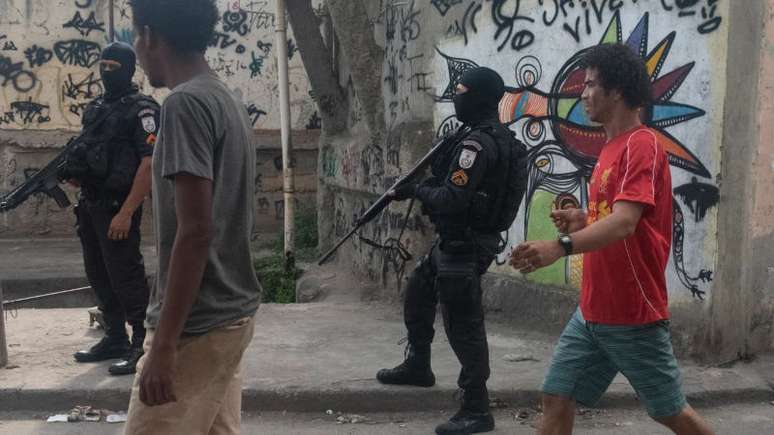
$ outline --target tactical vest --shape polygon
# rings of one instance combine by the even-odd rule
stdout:
[[[73,151],[73,165],[87,168],[86,173],[81,177],[83,194],[89,199],[95,200],[108,199],[123,199],[131,189],[141,158],[133,141],[138,122],[137,115],[140,110],[148,107],[158,111],[158,105],[153,99],[138,92],[132,92],[114,101],[106,102],[101,99],[96,100],[88,105],[83,116],[84,129],[100,118],[103,111],[111,111],[101,124],[82,140],[82,146]]]
[[[528,179],[527,162],[527,151],[525,145],[516,138],[514,132],[498,122],[480,126],[480,131],[492,137],[497,147],[498,154],[497,158],[498,166],[493,172],[493,178],[488,182],[483,183],[480,189],[476,193],[471,209],[471,226],[474,230],[503,232],[508,230],[514,222],[524,196]]]
[[[441,186],[454,159],[459,152],[463,139],[470,139],[489,142],[489,138],[496,146],[487,145],[487,151],[496,153],[497,166],[483,181],[476,191],[468,208],[455,215],[437,215],[422,207],[442,235],[459,234],[460,239],[468,228],[481,233],[494,233],[508,230],[515,219],[526,189],[527,177],[527,153],[526,148],[509,129],[498,122],[479,124],[466,134],[458,138],[454,144],[438,155],[432,166],[432,177],[428,184]]]

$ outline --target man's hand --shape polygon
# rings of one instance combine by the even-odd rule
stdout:
[[[529,241],[521,244],[512,250],[510,261],[511,266],[518,270],[523,274],[534,272],[537,269],[551,265],[559,259],[564,256],[564,250],[558,241]]]
[[[67,179],[66,182],[69,185],[73,187],[78,188],[82,185],[81,184],[77,179]]]
[[[114,216],[111,221],[108,233],[108,238],[111,240],[124,240],[128,238],[128,234],[130,229],[132,215],[124,213],[119,211],[119,213]]]
[[[415,196],[416,188],[416,184],[410,183],[408,184],[404,184],[395,189],[388,191],[387,196],[396,201],[402,201],[411,198]]]
[[[146,406],[155,406],[177,401],[174,391],[173,381],[175,373],[176,351],[174,348],[156,348],[152,347],[143,366],[139,383],[140,393],[140,399]]]
[[[586,225],[587,216],[584,210],[573,208],[572,209],[554,210],[551,212],[550,216],[554,224],[560,233],[565,234],[569,234],[583,229]]]

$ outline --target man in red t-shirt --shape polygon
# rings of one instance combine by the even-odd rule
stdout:
[[[582,101],[590,120],[602,124],[608,139],[601,152],[589,183],[588,210],[556,210],[550,215],[561,234],[557,241],[531,241],[521,244],[511,252],[511,265],[525,274],[551,264],[565,255],[585,253],[580,306],[559,338],[551,364],[542,387],[544,417],[538,433],[544,435],[571,434],[577,401],[589,407],[597,402],[619,371],[625,375],[652,417],[678,434],[710,435],[713,431],[687,403],[681,389],[680,374],[671,344],[665,271],[671,243],[672,203],[670,170],[666,155],[654,132],[641,124],[640,109],[648,104],[651,93],[650,80],[643,60],[624,44],[603,44],[588,50],[583,59],[586,74]]]

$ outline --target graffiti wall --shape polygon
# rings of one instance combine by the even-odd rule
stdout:
[[[109,41],[108,0],[0,0],[0,128],[16,129],[27,128],[45,129],[70,128],[80,125],[80,115],[86,103],[102,92],[97,63],[102,49]],[[221,0],[218,4],[221,16],[206,56],[212,68],[240,94],[256,129],[279,129],[275,28],[275,1]],[[308,82],[290,30],[287,42],[291,88],[293,129],[319,128],[319,119],[309,93]],[[128,0],[115,0],[115,34],[117,39],[132,44],[133,36]],[[143,86],[144,91],[161,98],[165,93]],[[142,85],[144,80],[141,73],[134,78]]]
[[[589,120],[580,101],[585,70],[578,66],[583,51],[597,43],[623,42],[644,59],[652,82],[654,103],[644,111],[643,122],[653,129],[668,154],[673,178],[673,250],[668,272],[671,295],[703,298],[711,283],[717,250],[715,208],[719,199],[718,180],[725,79],[725,29],[722,25],[726,1],[543,1],[471,0],[467,1],[433,1],[434,12],[449,23],[444,38],[437,42],[435,61],[436,84],[445,78],[447,85],[434,87],[439,98],[434,113],[441,130],[454,121],[450,96],[460,74],[472,66],[483,65],[497,69],[510,87],[500,105],[500,117],[530,149],[530,174],[525,200],[516,223],[508,232],[509,247],[525,240],[556,238],[557,234],[548,216],[552,208],[583,207],[587,205],[586,185],[605,139],[604,131]],[[583,259],[576,255],[530,275],[529,279],[544,283],[579,286]],[[516,273],[504,266],[494,268],[502,273]],[[499,265],[507,262],[505,253],[498,258]]]
[[[673,180],[673,249],[668,271],[671,300],[704,298],[710,287],[717,255],[716,222],[724,98],[726,90],[726,61],[728,0],[429,0],[382,0],[369,3],[369,19],[374,23],[375,39],[383,47],[382,98],[385,132],[364,131],[359,110],[364,103],[349,84],[351,135],[362,140],[348,140],[340,147],[322,150],[321,174],[326,182],[346,190],[374,193],[384,190],[423,153],[407,153],[412,147],[395,140],[395,131],[404,132],[408,123],[428,120],[436,138],[458,126],[451,99],[461,73],[474,66],[487,66],[501,73],[509,89],[500,104],[500,117],[530,149],[529,189],[516,221],[507,233],[508,249],[524,240],[555,238],[557,234],[547,215],[555,207],[586,207],[589,176],[605,139],[603,130],[588,119],[580,102],[584,73],[578,61],[585,49],[604,42],[623,42],[644,59],[653,85],[654,103],[644,111],[643,122],[656,132],[669,155]],[[526,277],[539,283],[577,287],[581,279],[582,257],[572,257]],[[492,270],[513,275],[502,254]],[[335,215],[348,222],[352,209],[343,203]],[[428,150],[428,140],[419,148]]]
[[[11,190],[42,166],[22,166],[23,161],[46,162],[80,127],[82,113],[87,103],[103,92],[98,66],[101,49],[110,41],[109,0],[0,0],[0,136],[0,150],[6,163],[0,169],[0,193]],[[206,56],[212,68],[241,97],[256,131],[276,132],[280,127],[279,100],[275,39],[276,7],[274,1],[222,0],[217,2],[221,16]],[[321,125],[291,28],[287,40],[289,64],[292,128],[306,137],[318,135]],[[48,222],[45,229],[39,225],[27,232],[71,232],[68,213],[64,222],[45,218],[51,213],[36,211],[55,209],[54,203],[42,196],[37,200],[47,207],[25,205],[13,214],[36,217],[21,221],[4,215],[0,223],[0,232],[13,232],[26,222]],[[114,38],[131,44],[134,37],[128,0],[114,0]],[[168,91],[151,89],[139,67],[134,78],[143,91],[162,101]],[[256,199],[274,203],[281,198],[281,187],[269,183]],[[279,132],[273,136],[264,134],[257,146],[270,153],[280,148]],[[267,227],[281,222],[272,210],[271,215],[259,215]],[[44,144],[34,140],[26,132],[49,132]],[[311,159],[309,166],[316,160],[315,153],[303,153],[297,157],[302,160]],[[20,154],[37,150],[47,151],[39,158],[27,153],[23,159]],[[314,183],[305,183],[304,192],[314,194]],[[266,166],[267,178],[275,176],[273,166]],[[52,228],[50,222],[59,222]]]

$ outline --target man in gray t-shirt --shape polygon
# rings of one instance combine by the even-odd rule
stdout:
[[[218,12],[213,0],[133,0],[131,4],[137,56],[152,86],[169,88],[171,92],[162,104],[159,131],[152,162],[153,178],[152,192],[159,264],[156,287],[152,290],[146,320],[148,331],[144,345],[146,353],[139,361],[131,395],[125,434],[144,434],[239,433],[241,401],[240,361],[253,333],[255,313],[259,304],[261,289],[253,269],[249,245],[253,219],[255,152],[251,142],[252,129],[244,106],[212,72],[203,55],[213,34]],[[166,17],[184,17],[171,21]]]
[[[201,334],[245,316],[251,316],[258,308],[260,291],[251,260],[249,244],[253,220],[255,153],[250,141],[252,130],[245,110],[228,89],[213,73],[204,73],[174,88],[163,104],[161,114],[161,128],[153,158],[153,205],[159,264],[157,283],[152,291],[146,321],[149,328],[157,328],[168,277],[170,261],[177,230],[177,219],[175,205],[175,176],[184,173],[212,181],[212,230],[207,262],[197,296],[183,329],[183,335]]]

